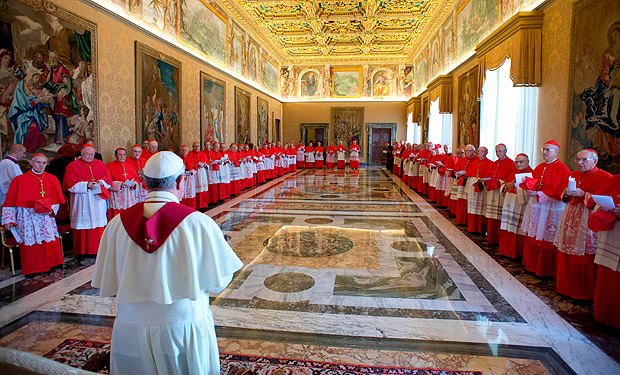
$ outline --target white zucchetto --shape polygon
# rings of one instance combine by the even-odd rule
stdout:
[[[168,177],[179,174],[183,171],[185,167],[182,159],[174,153],[169,151],[162,151],[156,153],[149,158],[145,165],[143,172],[146,177],[162,179]]]

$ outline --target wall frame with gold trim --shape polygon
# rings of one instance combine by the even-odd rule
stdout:
[[[361,89],[360,85],[362,82],[363,66],[357,67],[332,67],[331,70],[332,98],[357,98],[361,97]]]

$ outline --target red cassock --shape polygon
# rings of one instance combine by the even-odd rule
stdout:
[[[271,177],[270,173],[271,173],[268,167],[267,161],[265,160],[264,162],[263,179],[264,181],[270,179]],[[267,159],[270,155],[268,150],[264,147],[263,147],[258,150],[258,152],[264,159]]]
[[[414,175],[409,176],[409,187],[414,190],[418,190],[417,189],[419,182],[419,165],[418,167],[414,166],[415,167],[412,168],[417,169],[417,173]],[[419,154],[419,151],[415,150],[412,150],[409,156],[410,163],[414,164],[415,166]]]
[[[493,163],[491,160],[485,157],[485,158],[481,160],[479,159],[474,161],[466,171],[466,176],[469,177],[482,178],[486,175],[487,171]],[[467,212],[467,228],[468,232],[475,232],[483,234],[486,232],[487,221],[483,214],[474,214]],[[484,196],[478,199],[486,199]],[[470,199],[469,193],[467,199]]]
[[[450,212],[456,216],[456,220],[457,224],[466,224],[467,220],[467,202],[466,195],[461,194],[462,191],[464,191],[467,178],[463,176],[464,177],[458,177],[456,182],[459,186],[459,196],[457,197],[457,201],[452,203],[452,208]],[[459,160],[455,166],[454,170],[458,172],[459,171],[466,171],[475,160],[479,160],[475,156],[471,158],[464,156]]]
[[[421,150],[419,154],[418,153],[420,175],[423,175],[426,171],[428,164],[429,159],[432,157],[431,151],[424,149],[426,150]],[[418,180],[418,184],[417,189],[418,193],[423,194],[427,194],[428,182],[425,182],[425,178],[421,176]]]
[[[188,153],[188,158],[192,158],[197,167],[199,163],[204,163],[210,165],[208,156],[202,151],[196,152],[192,150]],[[198,192],[197,190],[196,195],[196,208],[204,208],[208,207],[209,201],[210,200],[209,195],[209,191]]]
[[[295,158],[297,154],[296,148],[292,146],[287,149],[287,155],[289,156],[289,160],[290,164],[289,165],[288,172],[292,172],[296,171],[296,161],[295,163],[292,161],[296,159],[292,157],[294,156]]]
[[[193,171],[197,171],[198,169],[197,164],[194,158],[190,157],[189,154],[186,157],[180,156],[184,163],[186,172]],[[180,203],[188,207],[196,209],[197,207],[197,201],[196,196],[192,197],[184,197]],[[186,184],[190,183],[194,183],[194,192],[195,190],[195,179],[190,179],[186,179]],[[186,192],[188,189],[186,186]],[[195,174],[194,177],[195,178]]]
[[[67,166],[64,177],[63,186],[63,190],[68,190],[80,182],[100,181],[101,180],[105,181],[108,185],[112,185],[112,180],[105,163],[96,159],[89,163],[84,162],[81,158],[72,162]],[[95,218],[91,216],[90,222],[96,221],[102,224],[89,229],[76,229],[75,223],[72,223],[72,231],[74,255],[92,254],[91,255],[97,254],[99,245],[103,231],[107,222],[107,214],[105,218]],[[71,217],[71,221],[81,221],[86,210],[79,208],[71,208],[72,213],[77,210],[77,214]],[[103,200],[108,199],[98,195],[92,199],[101,201],[91,202],[91,204],[104,204]]]
[[[617,240],[620,239],[620,219],[616,216],[614,221],[610,230],[602,231],[597,232],[599,238],[596,261],[595,259],[597,269],[595,293],[594,296],[594,320],[614,327],[620,329],[620,286],[620,268],[618,258],[620,255],[620,246]],[[616,175],[608,180],[607,187],[599,194],[613,197],[616,207],[620,205],[620,175]]]
[[[439,154],[432,156],[432,157],[429,162],[429,168],[434,169],[436,169],[438,165],[436,161],[440,161],[446,156],[443,154]],[[437,193],[436,186],[434,187],[429,184],[427,188],[428,196],[431,201],[437,202]]]
[[[345,167],[345,160],[338,160],[337,158],[337,154],[336,154],[337,164],[337,168],[340,169],[344,169]],[[340,152],[346,152],[346,148],[342,145],[338,145],[336,148],[336,153]]]
[[[327,161],[327,155],[326,158],[326,164],[327,168],[332,168],[332,170],[335,166],[336,154],[336,150],[335,146],[331,145],[328,145],[326,149],[326,154],[332,154],[334,162]]]
[[[355,144],[351,145],[349,149],[350,153],[350,162],[349,164],[350,168],[357,169],[359,168],[359,154],[361,149],[360,149],[359,145]],[[353,155],[354,151],[356,151],[358,155]]]
[[[500,189],[501,183],[506,181],[508,177],[512,176],[516,173],[517,169],[513,160],[507,157],[502,160],[496,160],[488,169],[484,177],[492,179],[489,181],[485,181],[486,188],[488,192]],[[499,219],[487,218],[487,244],[499,244],[500,238],[501,216],[501,206],[500,208]]]
[[[275,154],[277,159],[279,159],[277,163],[278,166],[277,169],[278,176],[283,176],[286,172],[283,166],[282,167],[283,160],[281,159],[285,156],[284,149],[281,147],[276,147],[275,150]]]
[[[298,157],[296,161],[297,167],[300,168],[304,168],[305,166],[304,160]],[[296,151],[299,151],[301,148],[302,152],[305,148],[303,144],[299,143],[296,147]],[[305,157],[305,154],[304,155]]]
[[[514,259],[521,259],[523,255],[523,251],[526,243],[526,236],[509,231],[500,229],[500,233],[499,252],[504,255]],[[515,175],[522,173],[533,173],[533,169],[528,166],[527,168],[521,171],[515,171],[508,176],[505,181],[506,183],[515,182]],[[516,188],[513,188],[506,191],[512,193],[516,193]]]
[[[596,267],[594,263],[597,244],[597,234],[587,229],[587,217],[582,220],[584,210],[591,212],[595,204],[590,198],[584,203],[584,198],[571,197],[564,210],[563,216],[566,215],[566,219],[562,223],[563,227],[559,228],[555,242],[558,246],[557,255],[557,278],[556,291],[572,298],[589,300],[594,299],[594,292],[596,280]],[[584,174],[578,171],[572,172],[570,176],[575,179],[577,187],[587,193],[600,195],[607,189],[611,174],[596,167]],[[580,236],[579,241],[585,237],[585,247],[574,248],[577,239],[573,233],[582,233],[586,236]],[[574,252],[582,250],[583,255]],[[568,180],[564,187],[568,186]]]
[[[136,183],[140,183],[140,179],[137,173],[137,163],[129,161],[129,159],[136,160],[132,158],[127,158],[125,162],[122,163],[116,160],[111,162],[106,165],[107,167],[113,182],[116,181],[121,182],[121,189],[131,189],[132,193],[136,188],[137,184],[132,187],[127,187],[122,184],[127,180],[135,181]],[[109,217],[111,218],[115,216],[129,207],[123,209],[119,209],[109,208]]]
[[[231,193],[230,187],[230,183],[225,181],[222,181],[222,183],[220,187],[220,195],[221,199],[226,199],[230,197]],[[219,160],[221,163],[221,168],[223,168],[224,162],[224,152],[220,149],[221,150],[216,152],[216,159],[214,160]]]
[[[411,154],[411,150],[405,148],[402,153],[401,157],[403,161],[403,171],[401,179],[402,179],[403,183],[409,185],[410,180],[410,176],[408,174],[408,170],[406,170],[405,163],[409,158]]]
[[[36,175],[32,172],[28,172],[14,178],[9,187],[3,207],[10,207],[33,208],[37,211],[39,207],[50,207],[53,205],[66,203],[58,179],[54,176],[45,172],[40,175]],[[63,263],[63,256],[59,240],[57,237],[54,241],[38,243],[28,246],[24,244],[20,244],[20,249],[22,268],[22,274],[26,275],[34,273],[46,272],[51,268]],[[18,225],[20,223],[12,222],[12,224]],[[57,230],[54,224],[54,229],[57,234]]]
[[[140,160],[143,160],[142,164],[144,165],[154,153],[150,153],[147,149],[143,149],[140,158]],[[158,151],[154,152],[157,153]]]
[[[224,187],[220,176],[218,178],[221,168],[219,164],[214,164],[214,162],[218,160],[216,151],[211,150],[209,151],[203,151],[207,156],[209,163],[210,167],[208,173],[210,174],[208,195],[209,199],[209,203],[217,203],[218,200],[223,199]]]
[[[523,257],[523,263],[528,271],[534,272],[539,276],[556,276],[556,261],[553,240],[537,240],[534,233],[534,237],[528,236],[525,245]],[[567,183],[571,171],[562,163],[557,159],[550,163],[543,162],[534,169],[533,178],[539,181],[536,190],[555,200],[560,201],[563,190]]]
[[[323,168],[324,158],[324,148],[321,146],[317,146],[315,149],[315,168]]]
[[[144,167],[146,162],[143,158],[136,159],[132,157],[134,156],[130,156],[126,158],[126,162],[132,164],[137,171],[142,171]],[[141,178],[140,182],[144,188],[145,189],[147,189],[146,186],[142,180]]]
[[[454,168],[459,159],[456,155],[452,154],[448,154],[443,161],[444,167],[439,168],[440,175],[444,176],[449,173],[448,169],[454,170]],[[450,205],[450,193],[452,192],[447,189],[441,195],[438,200],[438,203],[440,206],[450,208],[449,203]]]
[[[305,167],[306,168],[315,168],[315,162],[309,162],[307,157],[306,156]],[[306,146],[305,149],[305,153],[313,153],[315,150],[315,148],[311,146]]]

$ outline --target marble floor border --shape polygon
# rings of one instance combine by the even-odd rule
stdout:
[[[500,344],[494,344],[448,341],[351,336],[268,330],[219,326],[215,326],[217,338],[250,340],[281,343],[293,343],[303,345],[307,345],[376,350],[437,353],[527,359],[540,361],[549,372],[554,375],[577,375],[552,348],[546,347]],[[73,324],[106,327],[113,327],[115,317],[97,315],[39,311],[34,311],[0,328],[0,339],[33,322],[43,322]]]

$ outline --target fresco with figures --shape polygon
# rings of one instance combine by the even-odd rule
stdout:
[[[220,13],[210,4],[203,0],[184,0],[180,2],[181,8],[181,13],[178,37],[180,41],[191,46],[207,55],[221,65],[225,67],[226,61],[226,46],[228,26],[228,19]],[[167,0],[160,0],[164,2]]]
[[[226,114],[226,83],[205,73],[201,72],[201,130],[202,144],[206,141],[213,142],[225,142]]]
[[[357,68],[332,68],[332,96],[336,98],[338,97],[345,98],[352,98],[361,96],[360,87],[361,69]]]
[[[577,168],[574,158],[577,152],[585,148],[595,149],[599,156],[598,167],[614,174],[620,173],[620,17],[620,3],[613,0],[594,1],[588,0],[576,3],[573,13],[573,23],[571,53],[570,98],[569,102],[568,125],[569,142],[566,152],[566,159],[571,170]]]
[[[160,150],[172,149],[176,152],[180,151],[181,141],[181,80],[181,63],[177,60],[141,43],[136,41],[136,141],[139,145],[144,140],[156,139]]]
[[[421,54],[416,63],[415,68],[415,93],[419,94],[420,93],[425,90],[426,86],[425,82],[428,82],[428,51],[426,51]]]
[[[499,13],[498,0],[469,0],[462,4],[457,11],[458,50],[460,58],[473,50],[478,43],[499,25]]]
[[[25,145],[28,153],[42,152],[52,156],[64,145],[77,145],[89,141],[98,142],[96,61],[96,25],[51,3],[40,1],[27,1],[28,5],[15,0],[4,3],[0,20],[0,79],[0,137],[2,153],[13,143]]]
[[[168,40],[172,40],[195,52],[209,62],[220,68],[227,70],[232,74],[250,81],[272,93],[278,94],[278,81],[279,61],[273,57],[271,51],[252,38],[248,32],[233,21],[230,14],[214,0],[97,0],[96,3],[123,15],[138,27],[145,29]],[[272,66],[263,71],[262,56],[266,56],[271,62]]]

